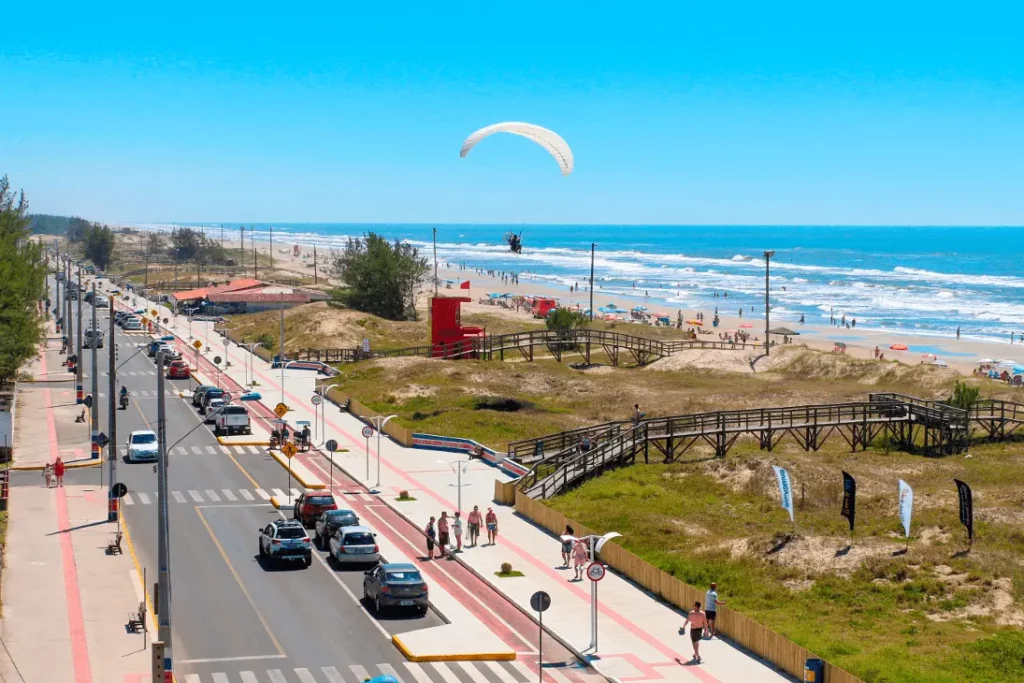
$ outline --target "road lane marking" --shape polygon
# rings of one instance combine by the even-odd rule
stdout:
[[[323,667],[322,670],[324,674],[327,678],[329,683],[346,683],[343,677],[333,665],[329,667]]]
[[[201,448],[197,446],[193,446],[191,450],[192,450],[193,454],[197,455],[201,455],[202,454],[202,450]]]
[[[271,490],[272,495],[279,498],[284,498],[285,496],[284,492],[281,489],[275,488]]]
[[[206,496],[213,502],[220,502],[220,498],[218,494],[213,490],[205,490]]]
[[[476,682],[487,682],[488,680],[487,675],[479,670],[475,665],[469,662],[460,661],[455,662],[463,669],[470,678],[472,680]]]
[[[140,501],[144,505],[149,505],[150,503],[149,496],[145,493],[137,492],[136,496],[137,495]]]
[[[211,455],[216,455],[217,453],[217,449],[213,446],[207,446],[207,453]]]
[[[485,661],[484,664],[500,679],[502,683],[519,683],[518,679],[513,676],[503,667],[498,662],[492,661]]]
[[[443,662],[431,662],[431,664],[440,675],[444,679],[445,683],[461,683],[460,679],[456,676],[452,670],[447,667]]]
[[[240,494],[244,500],[250,501],[254,500],[253,495],[246,489],[239,489]]]
[[[290,493],[293,499],[294,499],[301,495],[302,493],[303,492],[299,490],[294,488],[290,488]]]
[[[287,658],[283,654],[273,654],[271,655],[255,655],[231,657],[213,658],[180,659],[176,660],[179,664],[225,663],[230,662],[251,661],[255,660],[272,659],[280,659]]]
[[[531,671],[522,661],[515,660],[509,663],[528,681],[533,679],[534,675]],[[549,673],[549,670],[545,671]]]
[[[294,670],[296,674],[300,680],[300,683],[316,683],[316,680],[307,668],[295,668]]]
[[[188,674],[184,677],[185,683],[201,683],[201,680],[199,674],[193,674]]]
[[[189,490],[188,492],[195,502],[203,502],[203,499],[199,493],[195,490]]]
[[[229,680],[227,674],[222,672],[213,673],[213,683],[229,683]]]
[[[256,488],[255,491],[256,495],[260,497],[261,499],[266,501],[271,499],[271,495],[267,493],[267,492],[260,488]]]
[[[223,454],[230,454],[230,450],[228,446],[220,445],[222,446],[218,446]]]
[[[433,683],[432,679],[431,679],[420,664],[411,662],[405,662],[404,665],[408,670],[417,683]]]
[[[394,677],[397,680],[401,680],[396,670],[391,665],[386,663],[378,664],[378,668],[379,668],[382,674]]]
[[[122,501],[124,505],[132,505],[135,503],[134,502],[130,494],[126,494],[122,497]]]
[[[269,678],[270,676],[271,683],[287,683],[286,679],[280,670],[273,669],[267,671]]]
[[[184,495],[179,491],[172,491],[172,494],[177,503],[185,503],[186,501]]]
[[[195,508],[196,513],[209,535],[211,539],[243,594],[247,599],[278,653],[284,657],[285,653],[280,643],[270,628],[269,625],[259,610],[230,560],[220,541],[217,538],[202,512],[199,508]],[[283,677],[279,680],[284,681]],[[280,675],[279,671],[275,670]]]
[[[187,452],[185,448],[180,446],[178,446],[173,449],[173,453],[180,456],[183,455],[187,455]]]
[[[370,678],[371,678],[368,673],[366,669],[362,666],[358,665],[350,665],[349,668],[351,670],[357,681],[365,681]]]
[[[240,676],[243,683],[258,683],[256,675],[251,671],[241,671]]]
[[[234,494],[230,489],[222,489],[222,493],[227,500],[232,502],[237,500],[237,498]]]
[[[248,449],[251,454],[259,454],[262,452],[261,449],[255,446],[249,446]]]

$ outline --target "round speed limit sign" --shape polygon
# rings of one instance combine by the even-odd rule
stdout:
[[[361,431],[362,435],[366,438],[370,438],[374,432],[373,428],[369,426],[364,426]]]
[[[606,570],[603,564],[595,562],[588,565],[586,572],[589,579],[594,582],[599,581],[605,577]]]
[[[310,400],[313,405],[316,406],[320,405],[322,403],[322,399],[321,396],[317,395],[313,395]]]

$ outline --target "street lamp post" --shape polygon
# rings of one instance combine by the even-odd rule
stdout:
[[[447,464],[457,476],[457,480],[455,485],[457,488],[457,511],[461,512],[461,490],[464,485],[462,482],[462,474],[468,471],[470,460],[464,460],[449,461],[441,460],[436,460],[440,464]],[[467,483],[465,486],[471,485]]]
[[[199,309],[196,307],[186,307],[184,309],[188,317],[189,327],[189,338],[190,342],[193,338],[192,331],[192,320],[194,312]]]
[[[254,375],[254,361],[253,359],[255,348],[261,346],[261,342],[254,342],[244,346],[249,350],[249,359],[245,359],[246,361],[244,369],[248,371],[247,377],[250,379],[249,385],[250,387],[255,384]]]
[[[770,260],[775,254],[775,250],[765,250],[763,254],[765,261],[765,313],[766,317],[765,326],[765,347],[766,355],[770,354],[769,332],[770,326],[769,278],[770,270]]]
[[[164,373],[157,371],[157,405],[158,413],[157,428],[158,450],[158,585],[158,640],[164,644],[164,656],[163,669],[165,673],[172,672],[172,642],[171,611],[172,603],[169,546],[167,470],[166,423],[165,408]],[[164,351],[156,353],[157,367],[163,368]]]
[[[378,415],[371,418],[374,422],[377,432],[377,481],[374,488],[380,488],[380,482],[381,459],[380,440],[381,432],[388,421],[398,416],[396,415],[390,415],[386,417]]]
[[[598,647],[598,581],[591,579],[591,642],[587,649],[592,651],[596,654]],[[592,535],[589,537],[590,555],[591,562],[598,562],[599,553],[606,542],[614,538],[621,537],[621,534],[617,532],[609,532],[601,536]]]

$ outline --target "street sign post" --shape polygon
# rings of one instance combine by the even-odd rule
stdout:
[[[366,447],[365,451],[366,455],[366,477],[367,487],[370,476],[369,442],[369,440],[373,433],[373,428],[369,426],[364,426],[361,431],[362,434],[366,440]]]
[[[539,633],[538,634],[538,659],[539,681],[543,683],[543,613],[551,606],[551,599],[549,594],[543,591],[538,591],[531,595],[530,602],[531,606],[538,614]]]
[[[290,497],[292,475],[290,461],[297,452],[297,449],[294,443],[289,441],[290,442],[285,442],[281,449],[283,454],[289,459],[289,466],[286,468],[288,472],[287,485],[285,489],[289,496]]]
[[[338,445],[337,441],[333,439],[328,439],[325,444],[325,448],[329,451],[330,469],[329,475],[330,481],[329,486],[329,490],[333,491],[333,472],[334,468],[333,461],[333,453],[338,450]]]
[[[278,418],[283,418],[285,414],[289,413],[289,407],[285,403],[281,402],[275,406],[274,411]]]
[[[596,582],[602,580],[606,574],[606,570],[603,564],[597,562],[593,562],[588,567],[586,571],[587,576],[591,581]]]
[[[311,400],[312,405],[317,406],[319,406],[322,402],[322,397],[318,395],[313,395],[310,400]]]

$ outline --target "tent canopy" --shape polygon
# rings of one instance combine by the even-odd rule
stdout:
[[[770,334],[789,336],[798,336],[800,332],[797,332],[785,327],[777,327],[769,331]]]

